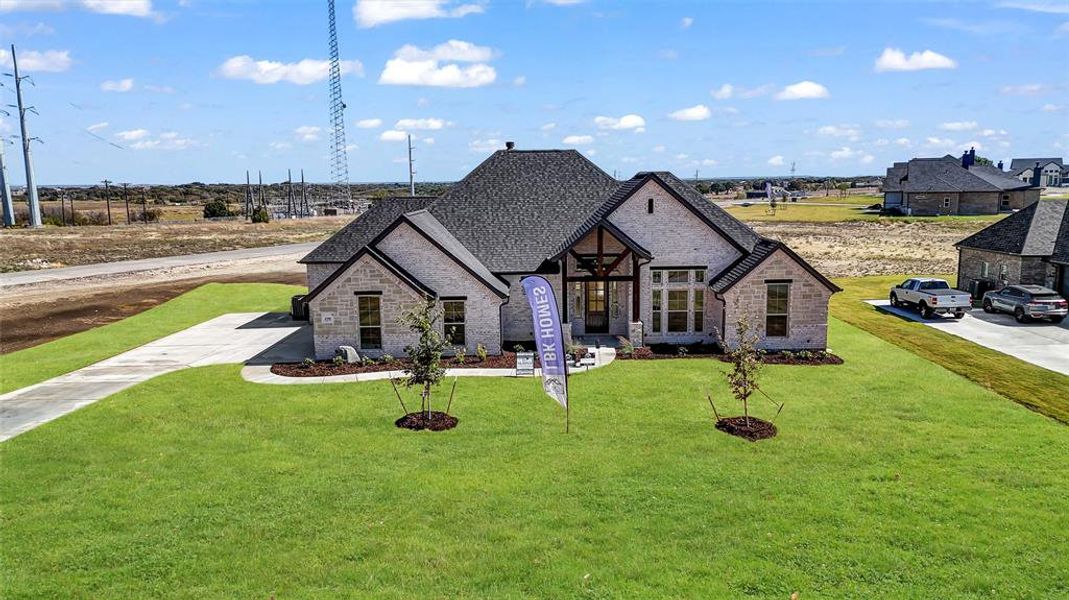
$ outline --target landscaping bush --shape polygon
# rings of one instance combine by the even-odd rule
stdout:
[[[251,218],[251,223],[268,223],[270,220],[270,215],[266,208],[261,207],[257,209],[252,213]]]
[[[234,216],[235,212],[231,211],[226,201],[219,199],[213,199],[204,204],[203,209],[203,214],[204,218],[217,218]]]
[[[479,362],[484,362],[487,360],[488,354],[487,348],[481,343],[478,343],[475,352]]]

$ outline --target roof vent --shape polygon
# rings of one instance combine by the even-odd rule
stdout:
[[[506,141],[505,145],[506,149],[506,150],[510,151],[514,149],[515,147],[515,142],[511,141]]]

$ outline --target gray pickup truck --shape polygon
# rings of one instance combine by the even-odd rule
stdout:
[[[969,293],[951,288],[945,280],[932,278],[911,278],[896,286],[890,291],[889,298],[891,305],[895,307],[910,306],[915,307],[925,319],[933,318],[936,314],[952,314],[954,318],[959,319],[972,308],[971,297]]]

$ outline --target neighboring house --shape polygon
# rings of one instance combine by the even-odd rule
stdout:
[[[714,342],[723,331],[731,344],[738,310],[749,313],[766,349],[821,349],[826,347],[829,296],[839,289],[783,244],[765,239],[715,205],[688,184],[668,172],[641,172],[628,181],[617,181],[574,150],[517,151],[510,148],[496,152],[438,198],[383,199],[300,261],[308,268],[309,292],[306,298],[318,358],[328,358],[343,344],[374,356],[383,353],[401,355],[414,338],[396,319],[422,298],[436,298],[444,312],[443,331],[454,331],[454,344],[472,351],[481,343],[493,354],[534,337],[530,312],[520,281],[525,275],[540,274],[553,284],[567,338],[624,336],[636,344]]]
[[[1067,200],[1042,200],[995,223],[956,244],[959,252],[958,288],[973,291],[996,288],[1013,284],[1030,284],[1041,285],[1057,290],[1064,297],[1069,297],[1069,213]]]
[[[1041,187],[1056,187],[1065,182],[1069,182],[1069,171],[1063,162],[1063,158],[1017,158],[1011,160],[1010,171],[1009,175],[1022,181],[1032,183]],[[1037,182],[1036,173],[1040,174]]]
[[[958,159],[949,155],[938,158],[916,158],[909,161],[896,163],[888,169],[883,188],[885,210],[897,209],[906,214],[925,216],[995,214],[1001,211],[1018,210],[1039,199],[1040,188],[1010,177],[995,166],[975,164],[975,150],[971,150]]]

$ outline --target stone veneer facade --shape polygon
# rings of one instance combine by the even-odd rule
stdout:
[[[1053,288],[1056,283],[1057,267],[1038,256],[1023,256],[970,248],[960,248],[957,281],[958,289],[968,290],[970,281],[976,279],[997,282],[1008,285],[1019,284],[1027,284],[1040,285]],[[983,264],[988,263],[987,276],[984,275]]]
[[[738,342],[731,310],[736,306],[750,317],[751,323],[761,335],[759,347],[766,350],[797,349],[825,350],[827,343],[828,302],[832,292],[780,248],[723,295],[724,303],[727,307],[727,322],[724,335],[725,342],[730,346]],[[764,332],[767,292],[767,282],[789,280],[788,313],[788,335],[784,337],[765,337]]]

